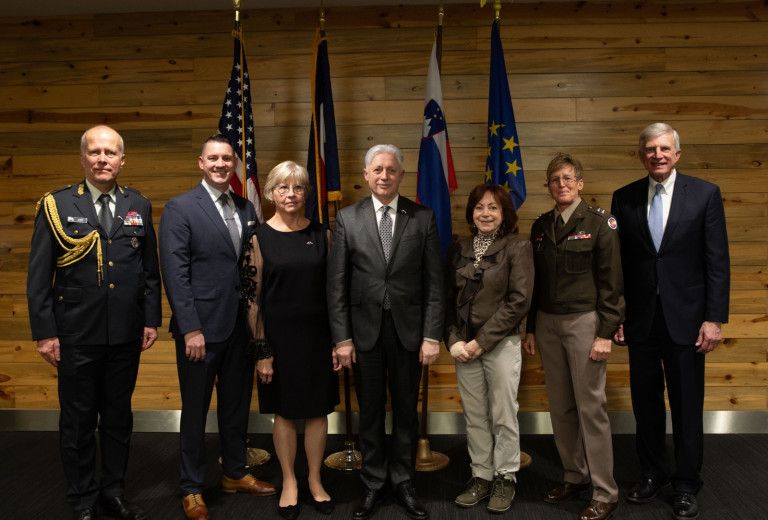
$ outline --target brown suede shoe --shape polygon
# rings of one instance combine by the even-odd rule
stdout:
[[[579,520],[606,520],[614,514],[618,507],[618,502],[607,503],[595,500],[591,500],[590,504],[580,515]]]
[[[238,480],[232,479],[224,475],[222,478],[222,491],[225,493],[234,493],[238,492],[261,496],[273,495],[277,493],[275,486],[269,483],[258,480],[250,474],[245,474],[247,475]]]
[[[589,482],[581,484],[577,484],[566,482],[564,484],[547,492],[543,500],[549,503],[560,503],[568,500],[577,494],[588,489],[591,485]]]
[[[210,520],[209,514],[206,506],[200,494],[188,494],[183,499],[183,506],[186,517],[190,520]]]

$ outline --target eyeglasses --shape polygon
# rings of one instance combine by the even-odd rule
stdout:
[[[579,179],[574,176],[570,175],[563,175],[565,176],[552,177],[548,180],[548,184],[560,184],[561,181],[567,185],[575,184]]]
[[[295,185],[291,186],[287,185],[276,185],[273,189],[278,192],[279,196],[286,196],[292,188],[294,194],[299,195],[304,193],[304,185]]]

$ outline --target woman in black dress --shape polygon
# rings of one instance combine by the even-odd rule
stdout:
[[[263,225],[257,227],[247,246],[244,258],[244,273],[249,327],[257,355],[258,392],[260,413],[274,413],[273,441],[283,474],[283,482],[278,511],[283,518],[293,519],[299,516],[298,486],[294,468],[297,445],[295,419],[305,419],[305,448],[309,469],[308,482],[315,509],[328,515],[333,511],[333,502],[323,487],[320,474],[327,434],[327,416],[339,402],[338,380],[332,364],[332,352],[326,304],[326,262],[331,236],[329,228],[304,217],[304,209],[309,183],[307,170],[294,162],[286,161],[271,169],[265,187],[265,197],[275,204],[275,215]]]

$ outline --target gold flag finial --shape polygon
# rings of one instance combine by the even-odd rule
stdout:
[[[233,5],[235,12],[235,21],[239,23],[240,12],[241,4],[241,0],[233,0]]]
[[[441,1],[439,6],[438,15],[438,25],[442,26],[443,24],[444,10],[444,4],[442,0]]]
[[[500,13],[502,5],[501,4],[501,0],[494,0],[495,20],[499,20],[500,18]],[[481,8],[485,6],[487,2],[487,0],[480,0],[480,4]]]
[[[324,34],[325,29],[326,15],[325,10],[321,2],[320,12],[319,17],[320,15],[320,29]]]

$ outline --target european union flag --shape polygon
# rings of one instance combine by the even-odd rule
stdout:
[[[526,197],[526,191],[522,159],[509,87],[500,34],[500,20],[495,20],[492,27],[490,81],[489,97],[487,155],[485,177],[486,183],[499,185],[508,191],[516,210],[521,206]]]

